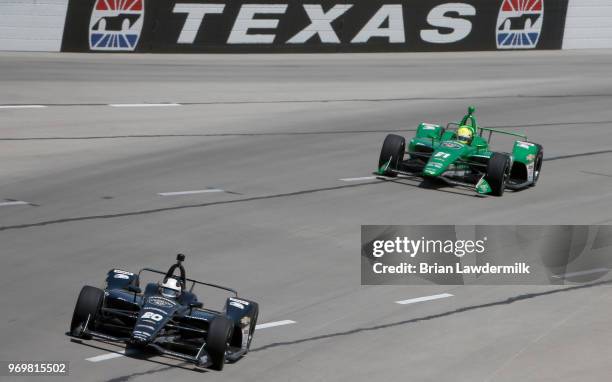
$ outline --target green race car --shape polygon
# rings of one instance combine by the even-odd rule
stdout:
[[[378,174],[391,177],[402,175],[441,179],[450,184],[473,188],[480,194],[490,194],[501,197],[506,189],[517,190],[534,186],[540,175],[543,157],[543,149],[542,145],[528,141],[526,135],[487,128],[478,126],[474,114],[475,108],[471,105],[460,123],[449,123],[445,128],[437,124],[422,123],[418,126],[416,134],[407,145],[404,137],[391,133],[385,138],[379,158]],[[511,153],[490,151],[489,144],[493,133],[507,134],[521,139],[515,141]],[[483,137],[483,133],[488,133],[488,138]]]

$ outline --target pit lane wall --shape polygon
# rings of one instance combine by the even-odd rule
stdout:
[[[231,53],[302,52],[462,51],[597,48],[612,48],[612,0],[326,0],[0,0],[0,50],[25,51],[183,53],[227,52]]]

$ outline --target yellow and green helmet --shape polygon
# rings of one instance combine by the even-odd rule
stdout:
[[[465,144],[470,144],[472,141],[474,135],[474,131],[473,127],[467,125],[463,125],[458,128],[456,132],[457,140],[458,141]]]

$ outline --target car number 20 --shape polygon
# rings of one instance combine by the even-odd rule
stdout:
[[[149,319],[153,320],[157,322],[161,321],[163,318],[163,316],[162,315],[151,312],[145,312],[142,316],[143,319]]]

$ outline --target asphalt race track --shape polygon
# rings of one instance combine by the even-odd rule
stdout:
[[[360,224],[612,224],[612,51],[525,52],[437,54],[251,55],[93,55],[2,53],[0,57],[0,360],[68,360],[71,381],[393,381],[601,381],[610,376],[612,294],[607,276],[584,286],[367,287],[359,285]],[[177,252],[187,253],[188,276],[234,287],[245,297],[261,302],[259,327],[249,356],[219,372],[197,372],[192,365],[161,357],[119,355],[120,346],[98,342],[74,343],[66,334],[79,289],[86,284],[101,285],[106,272],[115,266],[134,271],[144,266],[167,269]],[[473,192],[403,179],[394,182],[373,178],[382,141],[389,131],[410,135],[420,121],[447,123],[459,119],[471,103],[481,125],[522,131],[545,148],[544,170],[537,188],[507,193],[501,198],[475,196]],[[444,294],[452,296],[402,305],[394,301]],[[158,195],[203,189],[202,193]]]

